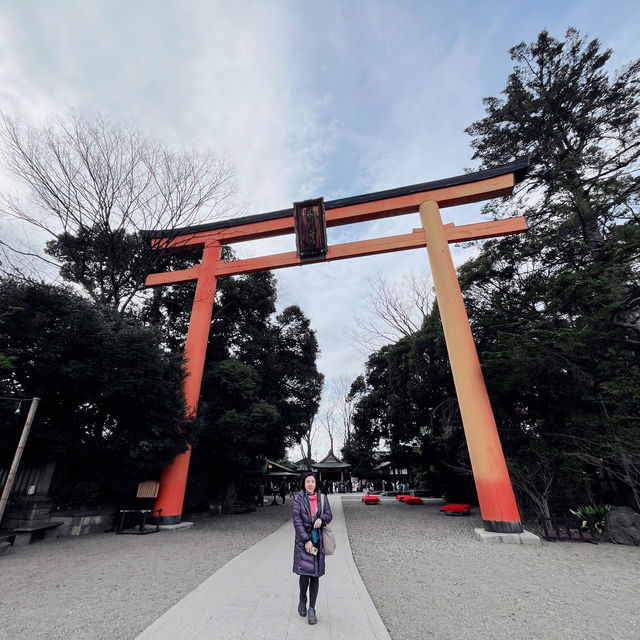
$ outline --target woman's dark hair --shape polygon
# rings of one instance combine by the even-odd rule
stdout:
[[[310,471],[307,471],[302,473],[300,477],[300,481],[299,485],[301,490],[305,490],[305,481],[307,477],[312,476],[313,476],[316,482],[316,492],[318,491],[319,487],[319,482],[317,477],[315,473]]]

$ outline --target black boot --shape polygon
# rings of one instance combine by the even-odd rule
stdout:
[[[309,625],[313,625],[317,623],[317,619],[315,611],[315,609],[311,607],[309,607],[308,612],[308,623]]]
[[[298,612],[300,616],[305,617],[307,613],[306,602],[300,601],[298,607]]]

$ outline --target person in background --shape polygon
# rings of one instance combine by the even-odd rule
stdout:
[[[325,572],[325,557],[322,539],[322,527],[332,521],[332,515],[328,499],[319,490],[315,474],[310,472],[304,472],[301,478],[301,490],[295,495],[293,503],[293,520],[295,531],[293,571],[299,576],[300,597],[298,611],[301,616],[308,616],[308,623],[312,625],[318,623],[315,608],[319,585],[319,579]]]

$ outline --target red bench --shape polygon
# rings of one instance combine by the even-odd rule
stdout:
[[[399,494],[396,496],[396,500],[399,501],[405,501],[405,498],[409,497],[411,497],[405,494]]]
[[[370,495],[362,497],[362,501],[366,504],[376,504],[380,503],[380,500],[378,496]]]
[[[464,504],[452,503],[453,504],[448,504],[441,507],[440,511],[444,512],[448,515],[458,514],[465,515],[469,515],[471,511],[472,505],[468,504]]]
[[[407,504],[424,504],[423,500],[421,498],[414,496],[405,496],[404,499],[404,503]]]

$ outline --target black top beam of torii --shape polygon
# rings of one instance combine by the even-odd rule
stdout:
[[[529,167],[529,158],[525,156],[517,159],[507,164],[492,168],[438,180],[333,200],[324,202],[325,211],[334,209],[393,198],[440,189],[468,184],[513,173],[516,184],[524,179]],[[220,229],[233,227],[289,217],[293,216],[293,208],[289,208],[270,212],[228,219],[173,229],[159,229],[142,231],[142,236],[148,240],[173,237]]]

